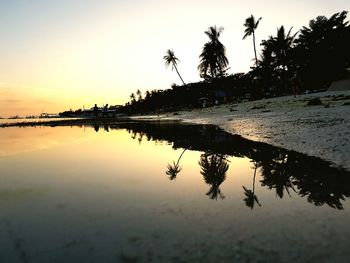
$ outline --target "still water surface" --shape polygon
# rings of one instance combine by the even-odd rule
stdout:
[[[132,124],[122,124],[113,126],[0,128],[0,262],[234,262],[292,262],[350,262],[350,252],[348,248],[350,237],[349,173],[329,167],[327,163],[266,145],[252,142],[228,135],[211,126]]]

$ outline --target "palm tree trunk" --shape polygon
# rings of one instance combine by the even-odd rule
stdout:
[[[179,157],[176,165],[179,165],[180,160],[187,149],[184,149],[184,150]]]
[[[253,30],[253,43],[254,49],[255,59],[256,63],[255,61],[255,66],[257,66],[258,62],[256,50],[255,39],[255,34]]]
[[[175,69],[183,84],[184,85],[186,85],[181,76],[179,73],[178,69],[177,69],[176,65],[174,65]]]
[[[255,163],[255,167],[253,179],[253,196],[255,192],[255,180],[257,168],[257,166]]]

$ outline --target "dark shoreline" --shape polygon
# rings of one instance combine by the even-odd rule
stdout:
[[[112,125],[117,123],[126,122],[144,122],[144,120],[134,120],[128,117],[119,117],[115,118],[86,118],[70,119],[58,120],[38,121],[20,122],[12,123],[8,123],[0,124],[0,128],[17,127],[25,127],[46,126],[52,127],[63,126],[68,126],[91,125]],[[151,121],[154,122],[154,120]]]

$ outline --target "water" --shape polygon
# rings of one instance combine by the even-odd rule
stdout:
[[[328,163],[264,144],[253,142],[229,135],[211,126],[202,126],[167,124],[142,124],[122,123],[109,126],[0,128],[0,262],[235,262],[291,262],[349,262],[350,256],[348,245],[350,238],[349,213],[350,173],[329,167]]]
[[[2,119],[0,117],[0,125],[3,124],[21,123],[36,122],[40,122],[57,121],[65,120],[80,119],[78,118],[27,118],[9,119],[6,118]]]

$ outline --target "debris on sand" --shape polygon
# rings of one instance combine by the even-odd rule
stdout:
[[[318,98],[314,98],[310,99],[307,103],[307,106],[312,106],[323,105],[322,101]]]
[[[265,104],[261,104],[259,105],[255,105],[251,108],[252,110],[259,109],[265,109],[266,107],[266,105]]]

